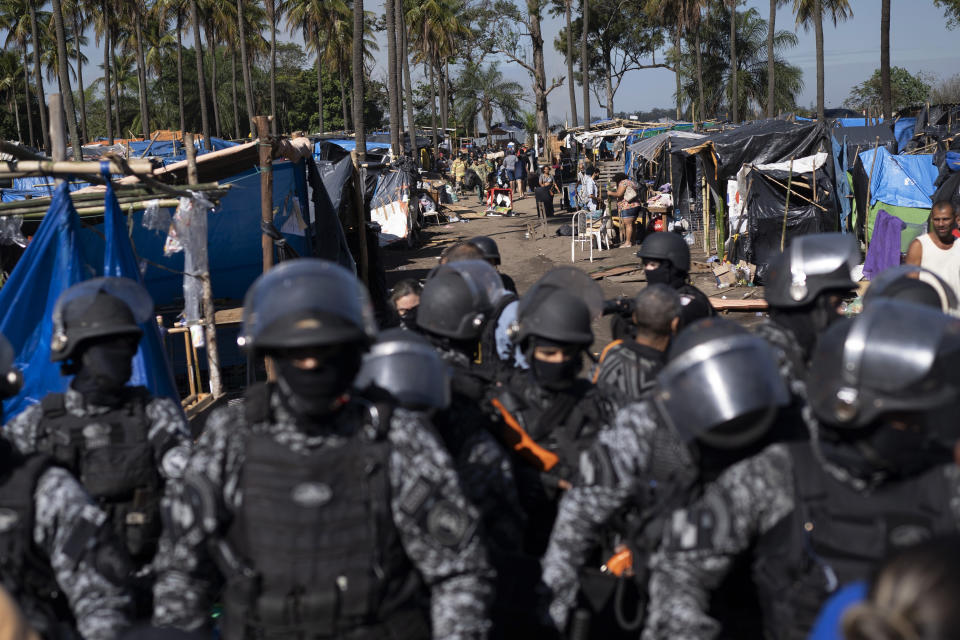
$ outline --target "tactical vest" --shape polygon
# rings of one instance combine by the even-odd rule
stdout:
[[[489,321],[485,324],[480,336],[479,361],[475,365],[484,375],[492,379],[498,377],[502,372],[510,369],[514,366],[513,349],[511,348],[507,360],[501,359],[497,350],[496,333],[501,314],[508,305],[518,299],[515,294],[507,292],[501,296],[491,314]]]
[[[957,531],[957,524],[950,506],[951,491],[941,466],[916,477],[884,484],[871,491],[857,491],[827,472],[816,457],[809,442],[788,445],[792,457],[795,509],[760,538],[756,548],[753,572],[761,600],[766,638],[805,639],[823,604],[838,587],[857,580],[867,580],[878,563],[897,549],[917,543],[934,535]]]
[[[224,637],[238,639],[295,638],[299,640],[326,638],[429,638],[428,603],[418,574],[410,564],[392,517],[388,471],[389,445],[381,428],[377,434],[369,424],[361,426],[342,446],[324,447],[306,454],[295,453],[268,434],[248,433],[240,479],[243,502],[226,535],[236,552],[247,561],[257,577],[252,588],[229,580],[225,596]],[[269,388],[263,384],[249,391],[245,422],[250,425],[269,421]]]
[[[63,394],[50,394],[41,401],[43,416],[38,428],[37,450],[50,456],[73,473],[107,515],[117,538],[125,543],[127,551],[138,567],[149,563],[155,553],[161,529],[159,506],[163,491],[163,480],[159,473],[151,444],[148,439],[150,424],[144,410],[151,397],[144,387],[130,388],[130,397],[122,406],[97,416],[78,417],[67,411]]]
[[[77,637],[73,631],[74,619],[67,600],[60,590],[48,559],[35,544],[33,536],[35,509],[34,496],[39,479],[53,464],[49,457],[42,455],[22,456],[14,451],[10,443],[0,437],[0,469],[4,470],[0,482],[0,581],[20,606],[30,624],[46,640],[57,640]]]

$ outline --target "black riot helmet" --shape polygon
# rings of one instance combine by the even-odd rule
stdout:
[[[271,351],[352,343],[364,345],[373,339],[375,328],[373,314],[366,290],[354,274],[336,263],[314,258],[299,258],[283,262],[257,278],[245,296],[242,327],[238,342],[239,346],[260,351]]]
[[[465,241],[469,244],[475,247],[481,251],[484,259],[494,265],[501,265],[501,256],[496,242],[491,238],[487,236],[477,236]]]
[[[457,340],[471,340],[479,337],[485,324],[490,320],[493,309],[503,292],[501,277],[489,263],[481,260],[467,260],[440,265],[431,272],[424,284],[417,316],[417,324],[422,330],[441,337]]]
[[[671,344],[667,364],[658,376],[651,400],[661,416],[687,443],[696,440],[716,449],[729,450],[741,448],[755,443],[765,436],[771,427],[779,409],[788,405],[791,397],[779,373],[776,356],[766,341],[749,333],[737,324],[720,318],[710,318],[695,322],[680,332]]]
[[[690,249],[685,239],[675,232],[657,232],[646,237],[636,254],[640,259],[651,260],[668,261],[674,269],[685,274],[690,272]]]
[[[916,265],[899,265],[887,269],[872,280],[864,296],[863,302],[866,309],[876,301],[882,299],[895,299],[936,308],[948,313],[957,311],[958,307],[957,295],[941,277],[929,270]]]
[[[372,347],[364,356],[361,368],[355,380],[355,387],[375,394],[381,392],[402,407],[416,410],[445,409],[451,402],[450,369],[430,343],[420,335],[399,329],[391,329],[381,333]]]
[[[572,267],[560,267],[551,270],[537,281],[519,301],[516,326],[511,328],[512,339],[519,344],[525,343],[529,338],[534,337],[557,343],[581,346],[585,348],[592,344],[594,338],[591,327],[591,321],[603,312],[603,294],[598,284],[584,272]]]
[[[960,321],[932,308],[898,300],[877,299],[857,318],[831,326],[821,337],[813,356],[807,387],[809,404],[820,422],[836,430],[846,431],[867,428],[884,415],[934,412],[942,408],[953,409],[960,398]]]
[[[76,356],[78,347],[88,341],[101,338],[128,336],[140,338],[142,331],[139,325],[149,320],[153,310],[153,302],[148,292],[138,283],[131,279],[118,277],[102,277],[81,282],[70,287],[59,296],[53,310],[53,334],[51,342],[51,360],[55,362],[67,360]]]
[[[4,336],[0,333],[0,400],[15,396],[21,389],[23,380],[22,375],[18,368],[14,364],[15,354],[13,348]],[[2,418],[2,405],[0,405],[0,418]]]
[[[795,308],[809,306],[822,294],[829,291],[849,291],[857,286],[852,278],[852,270],[859,264],[860,256],[859,246],[853,235],[836,233],[822,233],[796,237],[784,252],[771,261],[765,288],[765,297],[771,308]]]

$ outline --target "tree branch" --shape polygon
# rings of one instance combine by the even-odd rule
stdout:
[[[564,84],[564,77],[556,77],[553,81],[550,87],[546,89],[544,95],[547,96],[554,90]]]

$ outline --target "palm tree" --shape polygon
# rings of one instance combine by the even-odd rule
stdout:
[[[353,105],[356,148],[356,158],[358,162],[365,160],[366,140],[364,116],[364,56],[363,35],[366,31],[365,26],[365,17],[363,5],[363,0],[353,0],[353,31],[352,54],[351,58],[352,66],[354,103]],[[364,229],[360,229],[360,233],[364,233]]]
[[[222,128],[219,110],[218,91],[217,54],[218,31],[216,27],[216,18],[214,14],[218,6],[222,6],[217,3],[212,6],[208,6],[208,12],[204,21],[204,27],[207,44],[208,56],[211,65],[210,80],[211,98],[213,114],[213,136],[220,136]]]
[[[557,16],[563,12],[565,19],[565,50],[566,54],[568,85],[570,105],[571,122],[571,126],[575,127],[578,126],[578,114],[576,100],[576,94],[574,80],[573,45],[572,20],[572,8],[573,0],[555,0],[550,14]]]
[[[730,51],[730,78],[732,97],[730,101],[731,108],[730,112],[730,116],[733,123],[739,122],[739,114],[738,109],[740,98],[740,94],[738,90],[738,71],[736,41],[736,18],[737,14],[736,9],[741,0],[727,0],[727,5],[730,11],[730,37],[729,41]]]
[[[241,55],[241,62],[250,131],[255,131],[255,127],[253,123],[253,119],[256,114],[254,105],[250,63],[248,56],[247,42],[245,33],[244,4],[243,0],[237,0],[237,20],[239,35],[239,43]]]
[[[186,128],[184,108],[183,69],[182,53],[183,49],[182,40],[182,32],[185,14],[189,9],[186,4],[185,0],[160,0],[154,7],[161,24],[166,24],[172,15],[175,22],[176,38],[177,75],[179,116],[179,129],[182,133]]]
[[[52,13],[56,35],[59,75],[62,96],[67,125],[74,152],[74,159],[82,159],[82,153],[70,81],[65,32],[61,0],[52,0]]]
[[[499,110],[505,121],[516,118],[520,112],[523,89],[519,83],[507,80],[503,76],[497,63],[490,64],[485,68],[474,62],[468,60],[459,78],[457,92],[458,97],[457,108],[464,120],[472,119],[473,114],[479,113],[483,120],[488,142],[492,125],[494,109]]]
[[[752,8],[737,15],[738,66],[736,74],[738,79],[739,97],[738,113],[746,113],[755,107],[766,112],[768,69],[766,47],[768,25],[756,9]],[[732,93],[729,54],[729,11],[716,7],[709,15],[703,26],[703,63],[708,112],[720,112],[725,95],[728,103]],[[797,94],[803,89],[802,70],[786,62],[783,55],[797,44],[797,35],[790,31],[777,31],[774,36],[775,66],[775,109],[794,109]],[[696,83],[692,78],[696,63],[695,56],[688,52],[682,60],[682,73],[688,79],[684,88],[686,95],[693,97],[697,91]]]
[[[589,25],[589,0],[582,0],[582,20],[583,26],[581,38],[581,46],[580,65],[581,79],[583,94],[584,126],[588,128],[591,122],[590,111],[589,64],[588,37]]]
[[[419,167],[419,156],[416,138],[416,128],[414,120],[412,83],[411,78],[408,51],[408,33],[406,23],[406,12],[403,0],[395,0],[396,21],[400,38],[399,45],[402,59],[404,86],[404,92],[407,97],[406,107],[407,111],[407,122],[411,156]]]
[[[787,0],[770,0],[768,23],[767,54],[768,66],[768,92],[766,117],[771,118],[775,116],[774,108],[775,96],[775,75],[774,42],[776,10],[781,6],[785,4]]]
[[[397,120],[401,120],[398,91],[399,84],[397,76],[397,67],[396,62],[397,58],[395,13],[393,4],[395,0],[385,0],[384,9],[386,20],[386,33],[388,48],[388,89],[390,101],[390,136],[392,152],[396,158],[400,153],[400,124]]]
[[[210,139],[210,134],[209,123],[206,99],[206,88],[200,30],[201,28],[201,23],[198,6],[198,0],[190,0],[190,8],[191,20],[194,36],[194,46],[197,70],[199,95],[201,114],[202,132],[204,139],[204,145],[207,150],[212,150],[212,143]]]
[[[147,97],[148,88],[147,84],[143,26],[143,7],[141,1],[137,0],[133,2],[121,2],[122,11],[121,15],[128,25],[132,24],[134,30],[129,35],[132,39],[136,56],[136,66],[138,82],[139,105],[141,132],[144,139],[149,139],[151,134],[149,103]]]
[[[271,34],[270,43],[270,85],[271,123],[271,131],[274,136],[278,131],[278,125],[276,115],[276,36],[278,16],[278,9],[276,0],[266,0],[266,7],[267,17],[270,23],[270,30]]]
[[[18,101],[16,95],[21,73],[20,62],[16,53],[8,51],[2,51],[0,54],[0,91],[5,93],[7,100],[7,108],[12,109],[15,115],[17,137],[19,141],[23,141]]]
[[[30,21],[23,0],[3,0],[0,4],[0,23],[8,26],[6,38],[4,42],[4,48],[8,50],[15,46],[20,50],[22,61],[21,68],[23,75],[25,97],[26,115],[28,126],[28,136],[27,143],[32,146],[36,144],[35,140],[33,122],[30,105],[30,92],[28,54],[28,43],[30,39]]]
[[[884,119],[889,120],[892,116],[892,97],[890,73],[890,0],[882,0],[881,5],[881,63],[880,67],[881,83],[881,96],[883,115]]]
[[[807,32],[812,25],[815,32],[817,72],[817,117],[822,121],[824,117],[824,62],[823,17],[825,13],[833,22],[834,26],[840,21],[854,16],[848,0],[794,0],[793,5],[797,25],[802,25]]]
[[[89,13],[86,6],[82,6],[81,0],[73,0],[72,5],[72,15],[74,26],[73,38],[74,37],[75,58],[77,69],[77,78],[79,90],[81,123],[82,136],[85,141],[90,140],[87,118],[86,99],[82,72],[82,68],[86,61],[84,56],[81,52],[81,47],[86,46],[88,41],[84,34],[90,25]]]
[[[41,131],[44,148],[49,153],[51,149],[50,144],[45,98],[42,79],[40,55],[41,43],[38,35],[37,22],[37,11],[34,3],[28,0],[27,5],[29,10],[34,69],[34,78],[41,121]]]
[[[95,81],[93,85],[102,84],[105,88],[104,94],[105,102],[106,131],[109,144],[113,145],[114,141],[112,110],[112,98],[110,88],[111,33],[110,16],[111,14],[109,0],[100,0],[98,12],[94,13],[94,29],[96,45],[100,44],[101,38],[103,39],[104,53],[103,62],[100,66],[104,72],[104,77],[99,81]]]

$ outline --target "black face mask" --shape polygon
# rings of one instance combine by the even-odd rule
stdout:
[[[303,369],[295,366],[291,358],[276,358],[278,383],[285,400],[294,412],[310,418],[323,418],[336,412],[340,406],[339,400],[350,388],[361,366],[361,352],[355,345],[335,350],[320,360],[319,366],[312,369]]]
[[[528,357],[534,377],[539,384],[547,389],[557,391],[568,389],[573,385],[582,368],[582,359],[579,352],[571,358],[558,363],[546,362],[533,357]]]
[[[118,339],[91,344],[84,348],[79,358],[79,367],[71,386],[83,395],[86,400],[94,404],[110,406],[121,400],[123,388],[132,375],[132,361],[137,349],[137,342],[129,339]]]
[[[417,315],[418,307],[409,308],[404,314],[398,314],[401,327],[411,331],[419,331],[419,328],[417,324]]]
[[[666,261],[661,261],[659,265],[654,269],[645,270],[645,274],[648,284],[663,284],[675,289],[681,287],[685,283],[686,275],[676,270],[670,262]]]
[[[869,462],[879,470],[903,477],[911,477],[925,472],[938,465],[950,463],[953,459],[953,453],[950,447],[931,436],[927,433],[898,429],[888,425],[881,425],[863,442],[866,446],[861,448]]]

